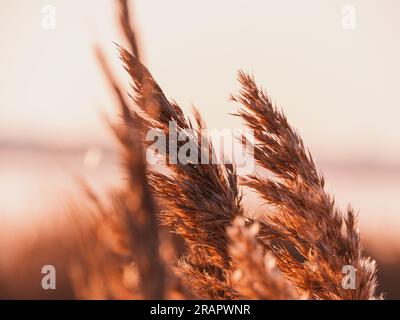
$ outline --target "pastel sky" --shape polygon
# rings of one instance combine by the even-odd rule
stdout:
[[[399,16],[400,2],[396,0],[245,0],[136,0],[135,5],[135,20],[140,29],[146,62],[168,96],[175,98],[188,112],[194,104],[200,109],[209,127],[215,128],[240,126],[238,120],[227,114],[235,111],[235,104],[228,102],[229,93],[237,91],[236,74],[239,68],[250,71],[284,111],[317,156],[328,157],[367,159],[374,161],[397,161],[400,157],[400,132],[398,125],[400,114],[399,76],[400,72]],[[112,100],[93,57],[91,46],[96,40],[106,49],[116,70],[120,70],[121,80],[127,80],[120,68],[113,42],[120,42],[121,37],[115,25],[113,0],[1,0],[0,5],[0,142],[15,143],[39,143],[62,146],[97,144],[110,144],[100,116],[103,111],[113,113]],[[43,16],[42,10],[45,5],[53,5],[56,9],[57,26],[55,30],[47,31],[41,27]],[[356,10],[356,30],[342,29],[343,9],[344,5],[353,5]]]

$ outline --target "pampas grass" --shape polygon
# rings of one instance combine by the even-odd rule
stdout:
[[[169,122],[176,121],[178,134],[190,130],[199,134],[205,125],[198,111],[194,113],[195,125],[190,121],[176,102],[168,99],[149,71],[142,63],[136,33],[129,20],[129,9],[127,1],[119,0],[119,24],[128,44],[128,49],[118,46],[123,66],[131,78],[133,91],[127,97],[115,79],[100,49],[96,48],[96,55],[118,102],[121,121],[111,125],[121,148],[121,158],[127,179],[125,188],[110,195],[108,207],[88,189],[87,194],[94,206],[90,227],[83,228],[80,247],[82,259],[75,263],[71,273],[77,294],[90,299],[95,292],[105,292],[100,298],[187,299],[372,299],[379,298],[376,292],[376,267],[374,261],[364,253],[356,223],[356,216],[350,207],[344,215],[335,206],[333,197],[326,192],[322,175],[318,172],[311,156],[298,133],[291,127],[283,113],[273,106],[265,92],[257,87],[253,78],[241,71],[238,78],[242,88],[239,94],[231,98],[242,105],[238,114],[255,134],[255,160],[269,175],[251,174],[240,179],[241,185],[253,188],[272,209],[256,221],[247,215],[242,205],[242,194],[234,165],[217,164],[167,163],[162,171],[147,165],[144,154],[148,144],[144,138],[148,129],[158,129],[168,137],[170,133]],[[356,289],[342,288],[342,268],[347,265],[355,266],[357,273]],[[214,150],[209,138],[189,133],[187,140],[202,154],[200,139],[208,141],[207,153]],[[169,151],[167,142],[162,149],[168,159]],[[85,279],[91,279],[89,289],[84,287]],[[178,148],[184,144],[178,142]]]
[[[242,105],[239,114],[249,128],[253,129],[256,141],[255,146],[255,159],[258,165],[274,174],[274,178],[262,177],[254,174],[243,178],[243,184],[255,190],[266,202],[274,207],[274,214],[265,218],[260,236],[267,250],[275,256],[280,269],[299,291],[316,299],[374,299],[377,284],[375,262],[365,255],[356,224],[356,217],[350,206],[344,216],[335,206],[333,197],[326,192],[324,178],[318,173],[310,152],[305,149],[302,139],[290,125],[283,113],[273,106],[267,94],[256,86],[254,79],[241,71],[238,78],[243,88],[238,96],[231,97]],[[346,265],[353,266],[357,271],[357,289],[348,291],[338,284],[343,277],[341,270]],[[273,241],[278,239],[291,243],[301,256],[301,262],[282,245],[274,245]]]

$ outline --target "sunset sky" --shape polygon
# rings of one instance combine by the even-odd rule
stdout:
[[[400,188],[400,132],[399,128],[400,108],[399,82],[400,68],[399,16],[400,4],[399,0],[246,0],[157,0],[136,0],[135,5],[135,23],[138,27],[146,63],[168,97],[174,98],[188,113],[194,104],[201,112],[210,128],[240,128],[240,120],[228,114],[236,111],[236,105],[228,101],[229,94],[238,91],[236,75],[240,68],[251,72],[286,114],[293,125],[297,128],[330,179],[332,188],[343,202],[352,201],[357,209],[371,214],[380,210],[400,225],[399,206],[395,200]],[[53,148],[61,149],[102,147],[107,148],[113,144],[101,114],[115,114],[112,98],[93,55],[92,45],[97,42],[106,50],[113,65],[128,90],[128,80],[120,65],[114,42],[121,43],[122,38],[115,22],[115,8],[112,0],[1,0],[0,5],[0,149]],[[13,163],[4,157],[0,161],[0,172],[7,177],[0,186],[0,208],[5,202],[14,207],[22,194],[39,203],[38,179],[45,188],[40,190],[41,196],[65,184],[41,156],[32,162],[30,157],[18,155]],[[43,9],[47,4],[56,7],[56,30],[42,29]],[[356,30],[345,30],[342,26],[343,8],[350,5],[355,7]],[[46,179],[38,175],[40,165],[50,172]],[[29,180],[31,184],[25,190],[21,183]],[[28,166],[20,164],[21,159],[31,162]]]
[[[226,113],[235,111],[235,105],[228,102],[228,94],[237,90],[235,78],[237,70],[241,68],[252,72],[303,135],[311,148],[323,156],[370,158],[377,162],[400,158],[399,102],[400,46],[398,39],[400,2],[393,0],[348,1],[314,0],[246,1],[242,0],[200,1],[173,0],[169,1],[137,0],[135,7],[136,22],[139,27],[147,63],[167,94],[177,100],[187,111],[195,104],[202,112],[210,127],[235,127],[239,123]],[[99,115],[105,110],[111,110],[111,100],[92,55],[91,44],[98,40],[118,66],[117,55],[112,43],[121,39],[114,22],[113,0],[29,0],[3,0],[0,4],[0,32],[2,43],[0,54],[0,141],[9,141],[72,144],[103,143],[104,131]],[[57,29],[48,31],[42,29],[43,7],[48,4],[56,6]],[[355,5],[357,30],[343,30],[343,5]]]

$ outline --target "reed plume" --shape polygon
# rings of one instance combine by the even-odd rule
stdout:
[[[121,55],[126,69],[133,79],[135,92],[135,102],[142,112],[146,112],[147,120],[143,115],[143,122],[149,130],[156,128],[162,131],[168,139],[173,134],[170,129],[170,122],[176,126],[176,140],[178,135],[184,135],[187,141],[177,141],[178,152],[185,143],[190,143],[199,156],[196,164],[188,163],[172,163],[167,160],[166,165],[170,173],[166,174],[150,169],[149,176],[154,194],[160,199],[165,208],[160,217],[162,223],[168,226],[187,241],[189,250],[187,256],[193,266],[195,265],[194,260],[199,260],[199,253],[201,252],[202,261],[197,266],[201,274],[205,269],[209,276],[215,276],[217,280],[223,281],[230,270],[230,259],[227,253],[227,239],[225,230],[232,222],[234,217],[242,214],[241,195],[237,185],[237,178],[235,168],[230,164],[204,164],[202,157],[205,153],[212,154],[213,150],[212,142],[206,137],[200,135],[204,125],[199,113],[195,112],[196,127],[186,119],[181,109],[177,103],[168,101],[161,89],[147,70],[135,57],[125,50],[121,48]],[[153,89],[150,99],[145,93],[139,80],[138,75],[142,75]],[[161,148],[168,160],[171,154],[168,140]],[[136,112],[134,117],[140,120],[140,114]],[[182,272],[189,269],[185,267]],[[149,106],[149,100],[153,104]],[[192,254],[194,248],[196,253]],[[204,153],[203,148],[207,148]]]
[[[196,264],[200,274],[207,272],[209,277],[215,276],[217,281],[224,281],[230,271],[230,260],[227,250],[227,238],[225,230],[232,222],[234,217],[242,214],[241,197],[237,184],[237,178],[234,166],[230,164],[204,164],[203,154],[213,154],[213,147],[211,142],[208,138],[201,135],[204,125],[199,113],[195,111],[196,127],[186,118],[178,104],[167,99],[159,86],[145,66],[132,54],[121,47],[121,58],[127,71],[133,80],[134,100],[138,110],[130,110],[133,119],[141,123],[148,129],[159,129],[169,140],[160,148],[166,157],[170,159],[169,139],[172,134],[170,124],[176,125],[175,141],[179,135],[184,135],[187,141],[177,141],[178,153],[185,143],[191,143],[192,149],[197,150],[197,163],[173,163],[167,160],[166,165],[170,173],[166,174],[150,168],[149,175],[153,192],[161,201],[165,208],[161,214],[160,218],[163,223],[185,239],[188,243],[187,259],[194,268]],[[186,265],[181,271],[189,270]]]
[[[165,297],[166,269],[159,253],[159,230],[156,216],[157,208],[150,189],[146,175],[147,164],[143,147],[140,138],[143,134],[143,127],[131,117],[128,104],[121,89],[113,75],[100,48],[96,46],[95,51],[97,59],[111,88],[118,102],[120,112],[124,121],[118,125],[111,125],[115,135],[121,146],[121,156],[124,168],[128,179],[126,189],[113,202],[119,205],[120,220],[126,229],[123,233],[115,232],[115,234],[127,235],[128,252],[132,254],[139,277],[141,295],[145,299],[161,299]],[[134,53],[139,57],[139,51],[135,33],[129,22],[129,10],[127,1],[122,0],[118,1],[120,12],[120,25]]]
[[[99,62],[119,103],[120,112],[123,114],[123,124],[113,126],[114,132],[121,146],[121,152],[123,164],[128,178],[126,192],[123,193],[124,198],[121,202],[122,207],[119,208],[123,213],[124,220],[128,229],[128,234],[131,236],[132,248],[131,252],[134,253],[136,264],[138,270],[141,290],[144,298],[149,299],[163,299],[165,292],[165,266],[159,254],[159,233],[156,215],[157,211],[156,205],[152,195],[150,189],[146,175],[146,168],[147,166],[143,147],[139,137],[143,134],[142,129],[138,123],[132,120],[128,113],[129,108],[121,91],[109,68],[103,55],[100,49],[96,47],[96,54]]]
[[[276,266],[275,258],[269,254],[264,254],[260,244],[256,236],[259,231],[259,224],[255,222],[247,226],[244,217],[237,217],[232,226],[228,228],[227,232],[231,240],[229,251],[236,269],[232,276],[233,287],[239,292],[241,298],[250,299],[279,300],[292,300],[300,298],[288,281],[284,279],[282,275]]]
[[[243,184],[257,191],[264,201],[274,208],[274,214],[261,221],[261,231],[259,237],[264,243],[267,250],[275,256],[279,268],[296,287],[303,293],[314,299],[374,299],[377,284],[375,262],[365,254],[356,225],[356,217],[350,206],[344,216],[336,207],[333,197],[326,192],[324,178],[318,172],[312,157],[306,149],[300,136],[289,124],[284,114],[275,107],[265,92],[257,87],[253,78],[241,71],[238,78],[242,88],[239,95],[231,97],[242,105],[239,113],[246,125],[254,131],[255,140],[254,153],[256,163],[262,168],[273,174],[273,177],[253,174],[243,178]],[[357,285],[355,291],[342,288],[342,268],[348,265],[357,269]],[[293,245],[302,258],[297,259],[295,253],[289,251],[282,241]],[[277,239],[281,240],[280,244],[275,243]]]

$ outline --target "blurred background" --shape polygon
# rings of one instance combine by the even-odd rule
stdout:
[[[221,0],[217,1],[159,0],[135,0],[135,22],[139,31],[145,62],[168,96],[174,98],[188,113],[194,105],[200,110],[209,128],[241,128],[240,120],[228,114],[235,111],[237,106],[228,101],[229,94],[237,91],[236,73],[240,69],[250,71],[286,114],[291,124],[298,129],[313,155],[340,207],[345,208],[349,202],[359,213],[359,223],[367,249],[378,262],[380,272],[379,279],[388,298],[400,298],[400,274],[395,274],[400,266],[400,203],[397,198],[400,193],[400,131],[398,127],[399,107],[400,44],[398,40],[400,3],[396,0]],[[100,43],[107,53],[114,69],[128,89],[129,82],[120,65],[114,43],[120,43],[121,36],[115,22],[114,0],[1,0],[0,5],[0,223],[2,230],[0,238],[0,290],[3,284],[11,296],[18,279],[26,279],[27,272],[4,277],[22,258],[17,253],[31,247],[47,225],[57,233],[68,233],[62,223],[69,200],[76,196],[77,190],[73,177],[82,175],[99,193],[120,182],[121,176],[114,142],[104,119],[104,114],[114,117],[113,101],[93,54],[93,43]],[[258,211],[253,196],[248,196],[245,201],[251,210]]]

